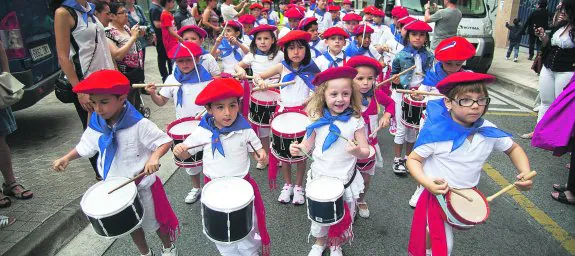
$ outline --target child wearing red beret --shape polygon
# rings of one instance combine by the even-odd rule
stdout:
[[[181,28],[177,33],[183,38],[184,42],[192,42],[201,47],[203,44],[207,36],[207,32],[203,29],[195,25],[186,25]],[[205,49],[201,48],[202,52],[201,53],[200,64],[215,78],[221,76],[221,71],[219,65],[214,57]],[[176,68],[177,63],[174,63],[174,68],[173,66],[172,71]]]
[[[249,48],[243,44],[242,39],[243,35],[242,28],[242,24],[235,20],[231,20],[226,22],[224,26],[225,28],[224,32],[216,39],[216,42],[210,52],[215,58],[220,57],[222,61],[223,71],[224,73],[233,74],[234,68],[237,64],[243,57],[243,56],[249,52]]]
[[[305,31],[311,34],[311,39],[309,43],[311,52],[312,59],[316,59],[319,55],[320,57],[326,49],[325,43],[321,40],[319,36],[318,23],[316,18],[312,17],[306,17],[299,22],[298,29],[304,31]]]
[[[315,59],[317,65],[322,72],[332,67],[340,67],[344,65],[349,57],[346,56],[343,49],[346,45],[346,39],[348,38],[348,34],[340,27],[331,27],[324,32],[323,36],[325,43],[327,46],[327,50],[323,52],[323,54]]]
[[[495,81],[495,76],[471,72],[457,72],[448,76],[437,84],[438,91],[447,97],[427,102],[428,115],[426,124],[417,140],[414,151],[410,154],[407,163],[410,173],[425,189],[417,202],[413,217],[408,250],[408,254],[416,256],[433,255],[450,255],[453,247],[453,237],[452,226],[469,228],[473,226],[458,223],[457,219],[449,217],[445,211],[446,200],[444,196],[451,188],[458,189],[474,188],[478,185],[483,167],[488,157],[494,150],[505,152],[519,172],[515,186],[521,190],[529,190],[532,186],[532,180],[521,180],[530,170],[529,160],[521,147],[511,139],[511,135],[499,129],[492,123],[482,118],[487,110],[490,100],[486,85]]]
[[[390,125],[390,118],[395,114],[395,102],[380,88],[376,88],[376,79],[382,71],[382,67],[380,63],[374,59],[366,56],[356,56],[351,58],[347,61],[346,66],[355,68],[358,72],[354,79],[354,87],[360,92],[362,97],[361,106],[361,114],[366,124],[366,135],[368,140],[368,144],[373,147],[375,155],[375,165],[370,169],[361,171],[365,186],[364,193],[361,194],[357,202],[360,217],[369,218],[370,213],[365,197],[371,181],[371,176],[375,176],[375,167],[383,168],[383,159],[381,155],[381,149],[378,143],[377,136],[377,131]],[[378,120],[378,109],[380,105],[385,107],[385,111],[381,119]]]
[[[325,192],[331,194],[343,192],[343,197],[345,213],[337,224],[328,225],[317,223],[315,219],[311,220],[310,234],[317,239],[308,256],[321,256],[326,247],[330,248],[332,256],[342,256],[341,245],[352,238],[352,225],[355,214],[355,203],[364,189],[364,182],[355,167],[356,159],[368,158],[370,151],[366,137],[365,124],[361,115],[361,97],[353,87],[353,79],[358,73],[353,67],[343,67],[330,68],[316,75],[312,83],[316,86],[316,91],[306,109],[313,123],[306,128],[306,134],[304,140],[300,143],[290,144],[290,153],[294,156],[300,156],[312,150],[313,162],[308,173],[306,191],[309,198],[314,193],[308,189],[313,181],[325,179],[340,182],[342,191],[336,190],[338,186],[322,188],[337,191]]]
[[[348,13],[342,18],[343,22],[343,28],[348,34],[350,38],[350,42],[354,35],[353,32],[362,20],[361,16],[355,13]]]
[[[162,255],[177,255],[177,250],[174,242],[179,231],[178,220],[172,209],[168,200],[161,181],[154,173],[160,168],[159,160],[170,148],[172,141],[170,137],[159,129],[154,123],[144,117],[126,100],[130,87],[130,81],[117,70],[102,70],[93,73],[73,88],[73,92],[89,94],[95,110],[91,117],[89,124],[76,147],[63,157],[54,161],[53,166],[54,171],[63,171],[71,161],[81,157],[90,157],[99,153],[98,162],[98,172],[104,180],[111,177],[132,178],[143,172],[147,174],[142,178],[136,180],[139,198],[144,210],[141,226],[130,234],[134,243],[142,255],[154,255],[146,241],[144,231],[151,232],[156,232],[163,244]]]
[[[236,177],[243,178],[251,184],[255,194],[254,204],[257,226],[247,237],[239,242],[231,244],[225,244],[215,243],[221,255],[227,256],[238,255],[256,255],[261,244],[263,248],[262,255],[269,255],[270,238],[266,228],[265,210],[259,189],[255,181],[249,174],[250,163],[249,152],[255,160],[265,162],[267,155],[255,133],[246,119],[240,114],[239,99],[243,94],[242,85],[236,80],[232,78],[220,78],[212,81],[200,93],[196,99],[195,104],[206,107],[207,113],[202,119],[199,125],[183,143],[177,144],[174,148],[174,154],[181,159],[186,159],[200,151],[203,151],[203,170],[206,184],[215,179],[226,177]],[[257,149],[257,153],[252,150]]]
[[[347,56],[351,57],[356,56],[361,56],[359,55],[367,56],[379,61],[382,57],[381,55],[372,44],[371,36],[375,31],[370,26],[366,24],[361,24],[363,25],[356,26],[353,32],[355,39],[351,41],[349,45],[345,51]]]
[[[262,16],[262,11],[263,7],[261,4],[257,3],[252,3],[249,8],[250,10],[250,14],[254,16],[256,19],[254,27],[256,27],[263,24],[268,24],[267,21],[268,23],[267,19]]]
[[[327,7],[327,0],[318,0],[316,8],[308,10],[305,16],[308,17],[312,17],[317,19],[319,33],[322,33],[327,29],[333,25],[332,20],[331,14],[328,12]]]
[[[251,31],[254,27],[256,19],[253,15],[249,14],[239,16],[238,21],[242,24],[243,28],[243,36],[242,41],[243,39],[243,44],[249,47],[251,43],[253,40],[253,35],[249,33],[251,32]]]
[[[293,30],[297,29],[300,21],[304,18],[305,10],[306,9],[301,9],[296,6],[293,7],[289,8],[288,8],[286,12],[284,14],[285,18],[287,18],[287,25],[280,29],[279,33],[278,34],[278,39],[280,39],[288,33]]]

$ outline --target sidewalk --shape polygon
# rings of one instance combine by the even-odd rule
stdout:
[[[518,62],[513,62],[512,58],[509,60],[504,59],[508,48],[495,48],[494,58],[491,67],[488,72],[488,73],[497,77],[498,85],[511,92],[528,99],[529,100],[534,102],[538,92],[538,76],[535,72],[531,70],[532,61],[528,61],[528,53],[526,48],[522,47],[521,46],[519,54]]]

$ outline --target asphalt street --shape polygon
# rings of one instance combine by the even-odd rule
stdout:
[[[529,110],[532,106],[524,106],[514,101],[512,96],[492,92],[493,101],[485,118],[514,135],[514,140],[522,146],[528,154],[532,168],[538,172],[533,189],[528,192],[505,194],[490,203],[490,216],[486,223],[465,231],[455,231],[454,255],[575,255],[575,207],[558,203],[550,197],[552,183],[566,183],[568,171],[565,167],[569,160],[568,155],[561,157],[553,157],[550,152],[530,147],[530,141],[519,138],[519,135],[530,131],[534,126],[536,118],[535,114]],[[358,218],[354,225],[355,240],[343,247],[345,255],[406,255],[413,210],[407,203],[416,186],[415,182],[410,176],[398,177],[392,173],[392,148],[393,138],[387,132],[380,132],[379,137],[384,159],[385,168],[377,170],[367,197],[371,214],[369,219]],[[308,244],[308,235],[310,223],[306,216],[306,206],[283,205],[276,201],[280,191],[270,191],[267,186],[267,171],[257,171],[252,160],[252,175],[260,185],[267,211],[267,222],[272,241],[272,255],[307,255],[311,247],[313,238]],[[191,188],[190,177],[182,170],[178,170],[165,184],[168,197],[182,224],[182,232],[176,244],[181,255],[218,255],[216,247],[202,232],[200,203],[184,204],[184,198]],[[486,195],[494,194],[507,182],[512,182],[515,178],[515,169],[507,156],[500,152],[494,152],[488,160],[478,188]],[[137,249],[128,236],[115,241],[103,255],[137,255]],[[148,234],[148,241],[156,253],[160,252],[161,243],[155,234]]]

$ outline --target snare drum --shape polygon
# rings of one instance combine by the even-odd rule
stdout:
[[[318,224],[325,226],[330,226],[336,224],[341,221],[344,215],[344,200],[343,202],[344,187],[343,183],[339,180],[335,178],[325,177],[320,177],[313,180],[307,184],[306,191],[307,213],[310,220]]]
[[[374,167],[376,160],[376,151],[374,146],[370,145],[369,147],[370,151],[369,157],[364,159],[357,159],[356,165],[356,169],[361,172],[365,172],[370,170]]]
[[[406,126],[412,128],[419,128],[420,121],[422,114],[426,107],[426,101],[417,101],[411,98],[410,94],[405,94],[403,98],[402,105],[402,118],[401,122]]]
[[[173,151],[174,146],[184,141],[198,126],[201,120],[201,116],[196,119],[195,117],[187,117],[174,121],[167,126],[167,133],[173,140],[172,147]],[[174,160],[176,165],[183,168],[191,168],[195,167],[202,166],[203,151],[199,151],[187,159],[181,160],[174,156]]]
[[[243,179],[235,177],[225,177],[212,180],[204,186],[201,196],[201,209],[203,229],[204,234],[211,240],[217,243],[224,244],[229,244],[241,241],[249,235],[253,228],[253,209],[254,191],[250,183]]]
[[[306,156],[292,156],[289,150],[290,144],[295,141],[301,142],[303,139],[306,132],[306,128],[309,124],[309,120],[306,113],[302,111],[291,111],[287,112],[283,112],[273,116],[271,123],[272,136],[271,137],[271,153],[282,162],[293,163],[299,162],[305,160]]]
[[[110,194],[107,193],[128,180],[128,178],[116,177],[110,177],[91,186],[83,196],[80,205],[82,210],[87,217],[96,233],[102,237],[111,238],[117,238],[130,233],[140,227],[144,214],[144,210],[139,199],[136,185],[132,182]]]
[[[458,189],[458,192],[462,193],[473,200],[471,202],[461,196],[450,191],[446,194],[445,199],[447,205],[448,213],[442,212],[444,219],[452,226],[459,229],[468,229],[478,224],[484,223],[487,219],[490,212],[490,208],[484,195],[476,188],[472,188],[468,189]]]
[[[277,102],[281,96],[277,90],[265,90],[263,91],[256,91],[251,94],[250,99],[249,113],[248,117],[249,121],[259,127],[266,128],[270,128],[270,119],[274,112],[277,105]]]

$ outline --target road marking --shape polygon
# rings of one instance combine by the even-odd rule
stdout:
[[[493,112],[490,110],[497,110],[508,111],[512,111],[509,109],[494,109],[490,108],[486,115],[505,116],[514,116],[525,117],[532,116],[536,116],[538,115],[532,112],[526,113],[522,113],[504,112]]]
[[[516,189],[513,189],[507,192],[512,198],[515,201],[535,220],[558,241],[559,241],[564,249],[568,251],[571,255],[575,255],[575,238],[568,232],[561,227],[550,217],[546,214],[524,195]],[[488,175],[492,179],[502,188],[510,184],[500,173],[500,172],[486,162],[483,167],[483,168]]]
[[[489,90],[489,93],[492,98],[492,101],[490,105],[496,104],[497,105],[501,105],[505,104],[511,108],[490,108],[489,110],[503,111],[514,112],[518,112],[531,113],[532,111],[522,105],[515,102],[511,100],[506,96],[502,94],[492,90]]]

